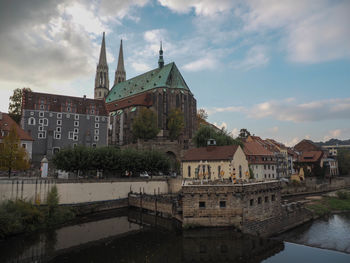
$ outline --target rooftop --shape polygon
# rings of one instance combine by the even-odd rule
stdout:
[[[186,153],[182,160],[185,161],[215,160],[231,160],[233,157],[239,146],[237,145],[232,145],[228,146],[211,146],[196,148],[189,149]]]
[[[29,141],[33,141],[33,138],[18,125],[7,113],[4,113],[0,112],[1,117],[0,120],[0,139],[3,139],[11,129],[13,127],[15,127],[17,133],[21,141],[22,140]]]

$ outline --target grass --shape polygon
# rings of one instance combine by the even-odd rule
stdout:
[[[312,204],[308,204],[307,207],[311,210],[317,215],[321,216],[326,215],[332,212],[345,211],[350,211],[350,194],[347,192],[338,191],[336,194],[336,197],[324,197],[320,200],[315,200]]]
[[[54,186],[48,195],[47,206],[37,206],[28,201],[20,200],[10,201],[0,204],[0,238],[4,238],[13,235],[26,232],[31,232],[40,229],[50,228],[68,221],[74,218],[75,215],[70,208],[58,206],[58,196],[56,187]]]

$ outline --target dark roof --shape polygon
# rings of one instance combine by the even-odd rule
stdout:
[[[257,155],[268,156],[272,156],[273,154],[272,152],[264,148],[262,145],[255,141],[251,141],[253,142],[246,142],[244,143],[244,147],[243,149],[245,154],[248,155]]]
[[[307,163],[312,162],[319,162],[323,155],[323,151],[305,151],[299,156],[298,161],[299,162]]]
[[[197,148],[189,149],[185,154],[182,160],[185,161],[216,160],[231,160],[233,157],[239,146],[237,145],[232,145],[228,146],[210,146]]]
[[[145,73],[130,79],[123,82],[118,83],[114,85],[106,98],[106,103],[110,103],[151,90],[157,88],[165,88],[189,90],[189,89],[186,83],[174,62],[168,64],[161,68],[157,68]]]
[[[29,110],[40,110],[40,105],[44,105],[44,110],[52,111],[57,112],[68,112],[80,114],[90,114],[104,116],[108,116],[106,109],[104,101],[102,100],[89,99],[85,97],[76,97],[61,95],[42,93],[28,91],[23,92],[23,100],[22,104],[24,109]],[[71,111],[67,111],[67,107],[70,107]],[[94,113],[91,113],[91,110],[94,110]]]
[[[318,146],[310,140],[308,140],[304,139],[294,146],[294,149],[300,152],[307,151],[318,151],[322,150],[322,148]]]
[[[0,139],[3,139],[11,129],[13,127],[15,128],[20,140],[33,141],[33,138],[16,123],[7,113],[0,113],[1,114],[0,125],[0,130],[5,132],[4,136],[2,136],[2,132],[0,132]]]

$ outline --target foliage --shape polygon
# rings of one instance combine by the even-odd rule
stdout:
[[[240,130],[239,136],[238,134],[238,138],[243,139],[249,138],[247,137],[251,135],[250,133],[247,129],[243,128]]]
[[[318,215],[322,216],[328,214],[333,211],[350,211],[350,198],[348,194],[348,192],[346,198],[343,197],[346,197],[342,194],[339,195],[343,198],[335,197],[324,197],[320,200],[315,201],[311,204],[307,205],[307,207],[313,211]],[[338,197],[338,192],[337,195]]]
[[[195,143],[196,147],[203,147],[207,146],[207,143],[208,139],[212,139],[216,140],[216,145],[220,146],[229,145],[240,145],[243,149],[243,143],[239,140],[235,139],[232,137],[224,130],[216,131],[213,127],[206,125],[202,125],[197,131],[194,136],[193,139],[194,144]]]
[[[337,157],[338,161],[339,173],[342,175],[350,175],[350,149],[346,149],[342,148],[344,149],[338,149]]]
[[[74,214],[69,207],[58,207],[58,195],[56,186],[54,186],[48,194],[47,206],[37,206],[27,201],[22,200],[8,201],[0,205],[0,238],[3,238],[7,236],[25,232],[29,232],[44,228],[49,228],[58,224],[61,224],[74,218]]]
[[[23,90],[30,91],[32,90],[29,88],[24,88],[22,89],[18,88],[13,91],[13,95],[11,97],[10,95],[9,112],[10,117],[16,121],[18,123],[19,123],[21,118],[22,100]]]
[[[167,127],[168,125],[169,135],[170,139],[174,140],[178,138],[183,130],[184,126],[184,116],[183,112],[179,109],[172,109],[169,114],[168,118]]]
[[[202,125],[208,124],[207,123],[206,119],[207,121],[208,116],[207,112],[203,109],[202,108],[197,111],[197,122],[198,128]]]
[[[338,191],[337,190],[336,195],[338,198],[343,200],[350,199],[350,193],[345,191]]]
[[[2,142],[2,146],[0,149],[0,169],[8,171],[8,175],[10,178],[12,170],[16,169],[17,170],[23,170],[28,169],[30,165],[29,162],[27,153],[25,149],[21,147],[20,140],[15,128],[11,127],[9,134],[5,136]]]
[[[157,125],[157,116],[155,112],[150,109],[146,108],[142,108],[139,113],[137,117],[134,119],[132,127],[132,131],[135,138],[143,139],[146,140],[155,138],[159,132],[160,131]]]
[[[133,149],[129,149],[121,150],[117,148],[109,147],[90,148],[80,146],[82,147],[69,148],[63,149],[53,157],[53,162],[56,168],[59,169],[72,172],[81,171],[85,172],[88,171],[95,171],[97,170],[104,171],[104,174],[108,176],[108,174],[114,175],[118,174],[123,175],[125,171],[130,171],[134,174],[145,171],[152,172],[167,172],[170,167],[170,162],[166,155],[157,151],[140,151]],[[86,157],[86,160],[80,160]],[[80,162],[83,162],[83,168]]]

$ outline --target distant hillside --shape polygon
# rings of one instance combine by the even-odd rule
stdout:
[[[350,145],[350,139],[346,140],[333,139],[333,138],[325,142],[315,142],[316,145],[321,146],[338,145]]]

